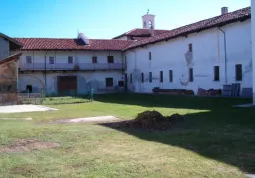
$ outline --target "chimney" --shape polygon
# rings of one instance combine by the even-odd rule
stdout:
[[[221,10],[221,15],[227,14],[228,12],[228,7],[222,7]]]

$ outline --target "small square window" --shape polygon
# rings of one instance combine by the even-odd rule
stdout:
[[[108,63],[114,63],[114,57],[112,56],[108,56]]]
[[[32,62],[32,57],[30,56],[26,56],[26,62],[27,64],[31,64]]]
[[[68,62],[69,64],[73,64],[73,57],[71,56],[68,57]]]
[[[97,63],[97,56],[93,56],[92,59],[92,63]]]
[[[49,57],[49,64],[54,64],[55,63],[54,58],[55,57]]]
[[[106,87],[113,87],[113,78],[106,78]]]

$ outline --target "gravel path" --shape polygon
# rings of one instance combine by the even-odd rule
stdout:
[[[58,120],[52,123],[60,123],[58,124],[65,123],[75,123],[90,122],[108,122],[115,121],[119,120],[119,119],[113,116],[100,116],[96,117],[92,117],[82,118],[70,119],[62,120]]]
[[[0,113],[12,113],[27,112],[44,111],[53,111],[58,109],[50,108],[45,106],[37,105],[11,105],[9,106],[0,106]]]

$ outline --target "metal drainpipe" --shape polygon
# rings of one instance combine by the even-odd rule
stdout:
[[[47,52],[46,50],[45,57],[45,62],[44,60],[45,64],[44,66],[45,76],[45,84],[44,87],[45,85],[44,89],[45,87],[44,95],[45,97],[46,93],[47,84],[46,81],[47,83],[46,74],[46,62]]]
[[[225,31],[223,31],[219,26],[219,30],[223,33],[224,37],[224,50],[225,56],[224,54],[225,58],[225,83],[227,84],[228,83],[227,76],[227,56],[226,41],[226,35]]]

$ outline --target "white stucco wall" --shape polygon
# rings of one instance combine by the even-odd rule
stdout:
[[[252,64],[253,71],[255,70],[255,1],[253,0],[251,0],[251,13],[252,17],[251,19],[252,23],[251,21],[252,38],[252,62],[253,66]],[[255,104],[255,72],[253,74],[253,78],[252,82],[253,86],[253,104]]]
[[[122,40],[126,40],[130,39],[126,36],[123,36],[115,39]]]
[[[223,84],[226,84],[225,75],[225,69],[224,42],[223,33],[217,28],[216,28],[188,35],[188,37],[181,37],[167,41],[157,43],[124,52],[127,57],[127,72],[129,80],[128,85],[129,90],[136,92],[152,92],[153,87],[157,87],[171,89],[192,89],[196,93],[199,87],[206,89],[214,88],[215,89],[222,89]],[[226,31],[227,53],[227,83],[230,84],[235,82],[235,64],[243,64],[243,72],[246,71],[241,82],[241,87],[252,87],[251,80],[251,70],[249,73],[249,67],[251,59],[251,40],[250,20],[245,21],[232,24],[222,27],[223,30]],[[193,46],[193,63],[191,67],[193,68],[194,78],[194,82],[189,82],[187,86],[182,85],[180,81],[184,82],[188,80],[188,66],[184,55],[188,50],[188,46],[191,42]],[[214,66],[218,66],[220,66],[220,81],[214,81]],[[164,79],[163,83],[159,83],[159,75],[160,71],[163,71]],[[169,82],[169,70],[173,70],[173,82]],[[152,84],[148,82],[149,72],[152,72],[153,78]],[[144,73],[144,83],[141,83],[141,72]],[[132,73],[133,78],[133,82],[130,84],[130,73]],[[152,55],[152,60],[149,60],[149,51]]]
[[[86,94],[90,89],[94,87],[95,93],[103,93],[114,90],[118,84],[118,81],[123,79],[122,73],[123,72],[119,70],[115,71],[113,70],[99,71],[71,71],[67,72],[59,71],[47,71],[45,81],[45,73],[37,71],[33,72],[32,71],[23,73],[19,73],[19,91],[25,91],[27,85],[32,85],[33,89],[33,92],[40,92],[46,86],[46,95],[58,95],[57,81],[58,83],[58,76],[77,76],[77,90],[78,94]],[[97,63],[107,63],[107,56],[114,56],[114,63],[122,62],[122,57],[123,57],[121,52],[91,51],[52,51],[47,52],[39,51],[33,51],[35,52],[28,51],[24,51],[20,59],[20,66],[22,69],[22,65],[26,65],[26,56],[32,56],[32,60],[35,65],[38,63],[44,64],[46,54],[46,63],[49,64],[49,57],[52,56],[55,58],[55,65],[68,65],[68,56],[73,56],[73,59],[80,63],[92,63],[92,56],[97,56]],[[113,87],[106,87],[105,78],[113,78],[114,83]],[[46,80],[46,85],[44,84]]]
[[[9,50],[10,52],[9,47],[9,41],[5,40],[4,38],[0,37],[0,59],[3,59],[9,56]]]
[[[32,58],[33,63],[44,63],[45,61],[45,54],[46,56],[46,63],[49,63],[49,57],[51,56],[55,58],[55,64],[67,64],[68,66],[68,56],[73,56],[74,61],[75,59],[79,63],[92,63],[92,56],[97,56],[97,62],[100,63],[107,63],[107,56],[114,56],[114,62],[117,63],[122,61],[122,56],[121,52],[113,51],[46,51],[23,51],[22,55],[20,58],[20,66],[25,65],[26,63],[26,56],[31,56]]]
[[[79,95],[86,94],[92,88],[94,89],[95,93],[106,93],[110,91],[114,91],[118,85],[118,81],[123,79],[122,73],[117,71],[97,71],[95,72],[74,72],[62,73],[64,72],[48,73],[46,75],[46,87],[45,84],[45,75],[41,72],[37,72],[26,74],[19,74],[19,91],[23,92],[26,90],[26,86],[28,85],[32,85],[33,91],[34,92],[41,92],[41,91],[45,86],[46,88],[46,94],[49,95],[57,95],[58,93],[58,76],[77,76],[77,91]],[[113,78],[113,87],[106,87],[106,78]]]

